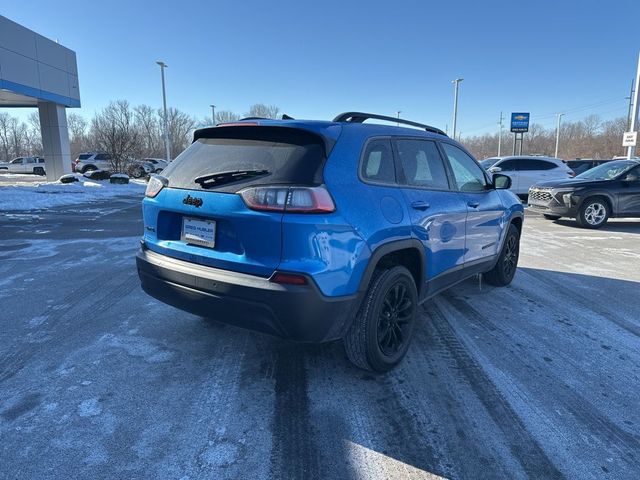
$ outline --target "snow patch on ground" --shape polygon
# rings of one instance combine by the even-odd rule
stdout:
[[[145,180],[130,180],[129,184],[111,184],[108,180],[104,181],[89,180],[79,176],[79,182],[64,184],[57,182],[50,182],[23,184],[19,183],[7,186],[0,186],[0,211],[16,211],[37,210],[66,205],[88,204],[97,201],[120,196],[143,195],[146,185]]]

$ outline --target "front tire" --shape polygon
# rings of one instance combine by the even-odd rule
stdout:
[[[583,228],[597,229],[605,225],[610,215],[610,209],[607,202],[601,197],[597,197],[585,200],[579,210],[576,220],[579,226]]]
[[[410,272],[404,266],[396,266],[391,268],[376,270],[359,311],[344,339],[346,353],[351,362],[361,368],[377,372],[387,372],[396,366],[404,357],[410,345],[416,321],[418,302],[417,288]]]
[[[488,284],[496,286],[506,286],[511,283],[516,273],[519,254],[520,232],[513,224],[510,224],[504,243],[497,262],[493,269],[483,275]]]

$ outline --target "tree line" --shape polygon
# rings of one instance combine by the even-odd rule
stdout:
[[[604,121],[597,115],[590,115],[581,120],[573,122],[565,122],[561,123],[558,156],[564,159],[586,158],[601,159],[609,159],[615,156],[626,154],[626,150],[622,145],[622,138],[627,126],[627,117],[622,117],[611,120]],[[554,156],[556,141],[556,128],[547,128],[535,123],[530,125],[529,131],[523,135],[523,154],[537,154]],[[462,142],[469,151],[480,160],[497,155],[499,134],[495,132],[477,136],[462,137]],[[502,136],[501,155],[511,155],[513,151],[513,134],[506,130]]]
[[[72,111],[68,112],[67,119],[72,159],[80,153],[90,151],[99,151],[111,154],[119,171],[122,163],[131,158],[165,158],[163,119],[163,110],[144,105],[131,106],[125,99],[112,102],[89,119]],[[560,133],[559,157],[566,159],[581,158],[611,158],[617,155],[624,155],[625,151],[621,144],[623,134],[627,126],[627,119],[623,117],[604,121],[597,115],[590,115],[581,120],[573,122],[563,122]],[[32,155],[43,156],[38,113],[34,110],[24,122],[6,112],[0,112],[0,160],[8,161],[15,157]],[[213,124],[211,116],[199,119],[175,108],[169,108],[167,114],[167,126],[171,157],[174,158],[191,143],[194,129]],[[523,153],[548,155],[553,156],[555,152],[556,130],[533,123],[524,135]],[[498,132],[475,136],[465,136],[461,142],[479,159],[498,155]],[[253,104],[243,116],[227,109],[216,112],[215,123],[233,122],[245,117],[277,118],[281,111],[276,105]],[[501,154],[508,155],[513,151],[513,134],[505,130],[502,136]]]
[[[67,111],[67,122],[72,160],[84,152],[100,151],[111,155],[115,170],[122,171],[128,159],[153,158],[165,158],[163,110],[144,105],[132,106],[127,100],[118,100],[112,102],[89,119],[73,111]],[[0,161],[8,161],[19,156],[43,156],[43,148],[41,138],[39,116],[37,111],[31,112],[25,121],[0,110]],[[194,129],[213,124],[212,117],[205,117],[200,119],[174,108],[167,108],[167,133],[169,138],[171,159],[175,157],[191,143]],[[227,109],[216,112],[215,124],[236,121],[243,117],[255,117],[276,118],[280,110],[276,105],[253,104],[243,116]]]

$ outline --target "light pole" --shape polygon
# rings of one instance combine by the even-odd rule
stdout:
[[[401,112],[399,109],[397,112],[397,117],[399,120]],[[399,122],[398,121],[397,126],[399,126]]]
[[[636,130],[639,107],[638,101],[639,97],[640,83],[640,55],[639,53],[638,62],[635,83],[635,90],[633,96],[633,106],[631,114],[631,118],[629,127],[629,131],[632,132]],[[636,146],[629,146],[627,152],[627,158],[630,159],[635,155],[636,150]]]
[[[168,66],[162,61],[155,62],[160,66],[161,72],[162,87],[163,103],[163,120],[164,138],[166,158],[168,162],[171,160],[170,149],[170,142],[167,127],[167,114],[166,95],[165,84],[164,69]]]
[[[463,78],[458,78],[452,81],[454,85],[454,104],[453,121],[452,130],[453,134],[452,136],[455,140],[456,136],[457,116],[458,102],[458,93],[459,83],[463,81]]]
[[[212,109],[212,115],[213,123],[214,127],[216,125],[215,112],[215,105],[211,104],[210,106]]]
[[[501,144],[503,125],[503,113],[501,110],[500,114],[499,127],[500,127],[499,131],[498,146],[498,151],[497,156],[500,157],[501,155]]]
[[[556,137],[555,154],[555,158],[558,158],[559,148],[560,129],[561,119],[563,115],[564,117],[564,113],[560,113],[558,114],[557,115],[557,122]]]

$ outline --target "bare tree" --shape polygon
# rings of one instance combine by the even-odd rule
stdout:
[[[6,112],[0,112],[0,150],[2,153],[2,157],[5,162],[10,160],[11,145],[10,122],[12,117]]]
[[[222,110],[217,112],[216,113],[216,123],[225,123],[234,122],[240,120],[240,115],[234,112],[226,110]]]
[[[251,106],[248,113],[245,114],[246,117],[254,117],[269,118],[276,119],[280,110],[276,105],[267,105],[259,103]]]
[[[131,159],[136,157],[140,149],[140,133],[135,124],[134,119],[135,115],[128,102],[124,100],[118,100],[110,104],[93,118],[91,124],[91,134],[97,148],[111,155],[112,171],[117,172],[125,172]]]
[[[148,105],[140,105],[134,108],[135,113],[136,123],[140,132],[141,138],[141,146],[143,157],[159,157],[164,155],[163,137],[162,130],[162,111],[158,112]]]
[[[197,124],[196,120],[191,116],[174,108],[170,108],[167,112],[167,128],[169,137],[171,141],[171,157],[174,158],[178,155],[191,143],[194,129],[196,128]]]

